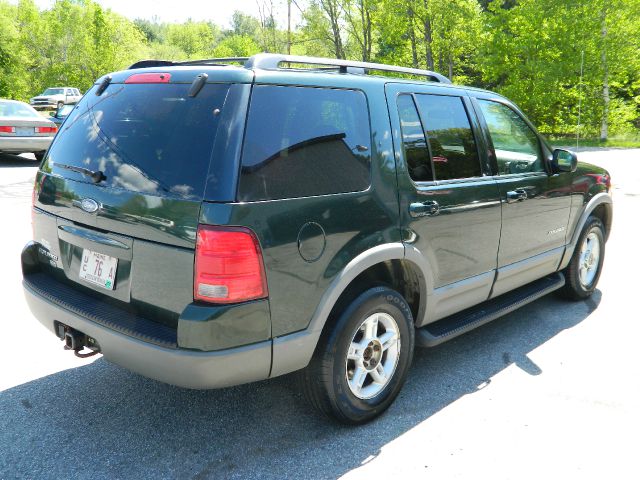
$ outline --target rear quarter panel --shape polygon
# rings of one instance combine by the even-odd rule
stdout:
[[[323,80],[328,86],[361,89],[367,97],[372,131],[371,184],[366,191],[281,200],[239,203],[204,203],[200,218],[201,224],[236,225],[249,227],[257,234],[262,248],[268,284],[272,324],[272,336],[276,337],[301,330],[307,327],[326,289],[349,261],[362,252],[377,245],[400,240],[395,167],[383,82],[364,79],[357,85],[337,75],[314,74],[297,76],[286,75],[264,72],[257,78],[262,84],[323,86]],[[317,261],[306,261],[299,252],[299,236],[303,226],[311,222],[319,224],[325,234],[310,239],[322,253]]]

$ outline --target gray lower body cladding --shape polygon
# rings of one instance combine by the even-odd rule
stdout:
[[[211,352],[206,352],[162,346],[135,338],[99,324],[60,306],[43,297],[25,284],[24,292],[29,307],[36,318],[55,335],[55,322],[62,323],[95,339],[99,346],[101,352],[107,360],[148,377],[167,383],[188,388],[200,389],[225,387],[264,379],[269,376],[271,365],[271,340],[245,346]]]

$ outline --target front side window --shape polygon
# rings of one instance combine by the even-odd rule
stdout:
[[[460,179],[478,177],[482,174],[477,147],[465,107],[461,97],[421,94],[415,96],[422,121],[428,137],[436,180]]]
[[[489,130],[494,147],[497,161],[499,174],[511,174],[529,172],[545,172],[543,158],[538,137],[519,114],[506,105],[497,102],[479,99],[478,101]]]
[[[409,174],[412,179],[417,182],[434,180],[432,164],[427,147],[424,131],[412,96],[404,94],[398,97],[397,102],[401,128],[404,153]]]
[[[241,174],[238,198],[242,201],[270,200],[359,191],[367,189],[370,182],[370,160],[371,138],[368,109],[365,95],[360,91],[319,88],[263,85],[254,87],[250,104],[243,150]]]

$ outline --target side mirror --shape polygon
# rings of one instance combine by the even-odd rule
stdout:
[[[575,172],[577,168],[577,163],[578,161],[576,153],[568,150],[562,149],[555,149],[553,152],[551,161],[552,167],[555,172]]]

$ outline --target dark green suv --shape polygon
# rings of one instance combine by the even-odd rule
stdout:
[[[246,59],[219,59],[186,62],[146,61],[99,79],[70,114],[48,152],[37,175],[33,199],[33,239],[22,252],[25,295],[33,314],[79,356],[100,352],[109,360],[154,379],[189,388],[217,388],[298,372],[306,395],[319,410],[346,423],[363,423],[384,411],[395,398],[407,376],[415,345],[432,346],[470,330],[556,289],[573,299],[587,298],[596,288],[612,219],[609,173],[578,161],[572,152],[552,149],[513,103],[494,93],[456,86],[435,72],[338,60],[263,54]]]

